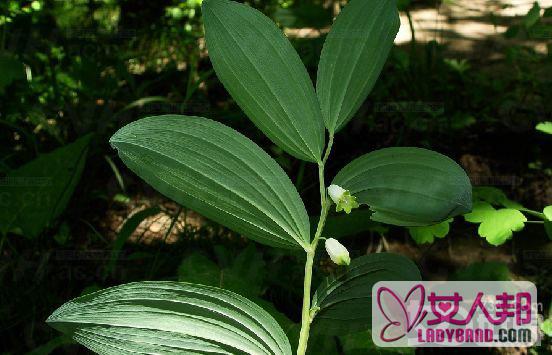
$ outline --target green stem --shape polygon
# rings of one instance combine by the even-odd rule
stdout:
[[[312,270],[315,252],[311,249],[307,254],[307,260],[305,266],[304,289],[303,299],[302,316],[302,320],[299,341],[297,351],[297,355],[304,355],[306,352],[308,342],[310,327],[310,319],[311,321],[310,312],[311,301],[310,297],[312,277]]]
[[[406,9],[405,12],[406,13],[409,24],[409,26],[411,30],[411,47],[412,51],[411,53],[413,56],[416,43],[416,34],[414,25],[412,17],[410,10]]]
[[[307,253],[307,260],[305,266],[304,289],[303,296],[302,319],[299,342],[297,351],[297,355],[304,355],[307,349],[310,327],[312,321],[311,310],[311,290],[313,266],[316,250],[325,222],[329,209],[329,205],[324,202],[322,209],[315,236]]]
[[[316,249],[322,233],[329,210],[330,204],[327,196],[324,175],[324,168],[327,161],[333,145],[333,135],[330,135],[328,145],[324,156],[322,160],[318,165],[320,191],[321,205],[321,212],[314,238],[310,246],[307,250],[307,259],[305,265],[305,269],[302,312],[302,317],[299,341],[297,351],[297,355],[304,355],[307,349],[310,327],[313,318],[311,314],[311,296],[312,276],[314,260]]]
[[[521,208],[520,211],[525,212],[528,214],[541,219],[546,220],[547,220],[546,215],[545,217],[544,213],[543,213],[536,211],[525,208]]]

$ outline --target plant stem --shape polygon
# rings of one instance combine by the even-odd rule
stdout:
[[[329,142],[322,160],[318,165],[320,191],[321,205],[321,212],[316,231],[310,246],[307,250],[307,258],[305,266],[304,286],[303,295],[302,318],[299,341],[297,351],[297,355],[305,355],[308,343],[311,321],[312,323],[311,306],[311,290],[313,266],[316,249],[322,233],[329,210],[330,204],[327,197],[324,175],[324,168],[327,161],[333,145],[333,135],[330,135]]]
[[[544,213],[543,213],[536,211],[525,208],[521,208],[520,211],[525,212],[528,214],[541,219],[546,220],[547,220],[546,215],[545,217]]]
[[[306,352],[308,342],[310,327],[310,306],[311,301],[310,297],[312,277],[312,270],[315,252],[311,249],[307,254],[307,260],[305,266],[304,289],[303,299],[302,316],[302,320],[299,341],[297,351],[297,355],[304,355]]]

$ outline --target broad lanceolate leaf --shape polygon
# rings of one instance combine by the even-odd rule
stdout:
[[[87,135],[70,144],[43,155],[11,172],[0,181],[0,233],[3,234],[15,229],[20,229],[25,236],[32,238],[36,237],[62,213],[70,199],[82,173],[91,136]]]
[[[143,354],[192,353],[235,354],[239,353],[256,354],[292,354],[288,339],[278,324],[268,313],[252,302],[232,292],[213,287],[187,283],[169,282],[137,282],[110,288],[77,298],[58,308],[47,320],[50,325],[60,331],[71,335],[76,341],[99,354]]]
[[[329,131],[333,133],[343,127],[353,116],[369,94],[378,78],[392,46],[400,25],[396,4],[394,0],[352,0],[343,10],[336,20],[326,39],[322,52],[318,70],[317,91],[324,120]]]
[[[324,144],[324,127],[319,105],[311,80],[297,53],[284,35],[270,19],[249,6],[225,0],[203,0],[203,11],[207,45],[213,66],[219,78],[235,100],[257,127],[263,131],[272,141],[292,155],[301,159],[314,162],[320,161]]]
[[[371,325],[371,304],[372,288],[374,284],[382,280],[391,281],[422,280],[419,271],[414,263],[405,257],[397,254],[382,253],[366,255],[353,260],[344,272],[335,277],[326,278],[318,288],[313,299],[313,307],[319,307],[313,325],[313,330],[321,333],[335,335],[352,333],[368,329]]]
[[[430,226],[412,227],[408,228],[409,234],[417,244],[433,243],[436,238],[443,238],[449,233],[450,227],[450,223],[454,220],[451,218],[441,223],[434,225]]]
[[[468,177],[463,169],[451,159],[443,155],[426,149],[401,147],[383,149],[369,153],[358,158],[341,170],[332,182],[350,191],[352,195],[356,196],[359,203],[369,205],[374,212],[371,218],[376,221],[399,226],[415,226],[434,225],[457,215],[469,212],[471,208],[471,196],[472,188]]]
[[[507,240],[511,238],[514,232],[521,231],[524,227],[527,219],[519,210],[508,208],[500,209],[496,210],[493,206],[486,202],[479,202],[474,204],[473,211],[464,216],[467,221],[473,223],[481,223],[478,229],[478,232],[480,236],[485,238],[489,243],[496,246],[504,244]]]
[[[214,121],[197,117],[168,115],[146,118],[132,123],[119,130],[109,141],[117,149],[121,158],[129,168],[160,192],[182,205],[195,211],[235,231],[264,244],[286,248],[305,248],[310,238],[308,215],[296,189],[279,165],[265,152],[249,139],[232,129]]]

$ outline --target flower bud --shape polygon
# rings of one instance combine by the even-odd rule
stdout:
[[[331,259],[335,264],[340,265],[349,265],[351,260],[349,254],[348,250],[340,243],[336,239],[328,238],[325,242],[325,248]]]
[[[345,211],[348,215],[352,209],[360,207],[358,201],[357,203],[356,197],[352,196],[349,191],[344,189],[337,185],[330,185],[328,188],[328,193],[333,202],[336,204],[336,212]]]

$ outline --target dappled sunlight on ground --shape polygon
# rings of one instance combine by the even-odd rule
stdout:
[[[479,43],[491,41],[504,42],[503,34],[509,26],[526,14],[533,5],[534,1],[530,0],[471,0],[469,1],[453,1],[449,4],[434,8],[412,9],[411,14],[415,32],[416,40],[424,42],[434,40],[448,45],[451,50],[479,56],[481,56]],[[412,34],[406,13],[401,13],[401,27],[395,42],[399,44],[408,43],[411,39]],[[552,0],[539,0],[541,8],[552,7]],[[547,47],[540,45],[535,45],[537,50],[544,51]]]

